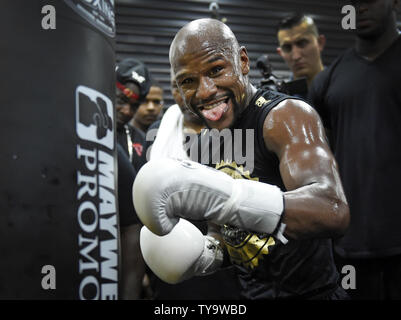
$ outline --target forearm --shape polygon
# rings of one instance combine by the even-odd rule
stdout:
[[[130,269],[126,268],[125,271],[123,266],[121,289],[121,299],[126,300],[133,300],[140,299],[141,295],[142,287],[142,283],[143,277],[145,273],[145,267],[143,259],[138,259],[132,263],[135,267]]]
[[[122,277],[121,275],[120,297],[125,300],[139,299],[142,286],[142,280],[145,273],[145,263],[140,250],[139,239],[140,225],[136,224],[130,226],[121,228],[121,253],[122,257],[121,259],[122,265],[121,269]]]
[[[284,235],[291,239],[319,238],[335,238],[343,235],[349,223],[349,210],[345,199],[338,195],[333,188],[321,183],[314,183],[295,190],[286,192],[284,194],[285,211],[284,212],[283,221],[286,225]]]

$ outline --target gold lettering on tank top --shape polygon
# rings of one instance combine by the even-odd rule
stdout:
[[[262,96],[261,96],[256,100],[255,105],[259,107],[263,107],[264,106],[270,102],[271,102],[271,100],[267,100]]]
[[[253,233],[246,231],[234,226],[225,225],[221,227],[221,232],[228,252],[230,256],[231,261],[236,264],[241,265],[251,270],[257,267],[261,259],[270,253],[270,249],[276,244],[274,238],[267,234],[257,233]],[[229,162],[222,161],[216,165],[216,169],[221,171],[236,179],[245,179],[259,181],[258,177],[251,177],[249,171],[245,171],[242,165],[238,166],[235,161]]]

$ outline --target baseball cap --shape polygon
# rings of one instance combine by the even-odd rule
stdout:
[[[132,100],[132,98],[136,99],[136,102],[140,102],[145,99],[147,95],[152,84],[152,81],[150,73],[145,64],[138,60],[134,58],[127,58],[118,63],[116,67],[116,74],[117,86],[126,96]],[[139,87],[139,96],[124,86],[128,82],[132,82]]]

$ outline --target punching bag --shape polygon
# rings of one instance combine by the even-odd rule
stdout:
[[[1,131],[0,267],[0,299],[117,299],[119,272],[119,239],[116,184],[117,170],[114,99],[115,91],[115,45],[114,0],[93,1],[89,0],[5,0],[0,3],[1,31],[1,71],[0,75]]]

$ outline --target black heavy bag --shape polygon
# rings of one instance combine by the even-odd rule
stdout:
[[[115,92],[114,55],[114,0],[65,0],[47,1],[29,0],[7,0],[0,3],[1,50],[0,94],[1,112],[1,189],[0,212],[0,299],[116,299],[118,287],[118,265],[119,249],[116,177],[116,146],[113,102]]]

